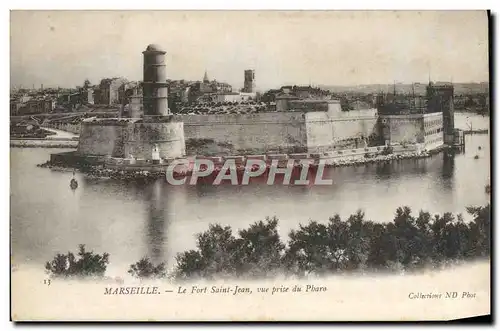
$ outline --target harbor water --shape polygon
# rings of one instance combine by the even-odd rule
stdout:
[[[69,186],[73,171],[63,172],[35,166],[50,159],[50,153],[65,151],[70,149],[11,148],[11,185],[10,204],[11,210],[12,256],[14,264],[40,268],[57,253],[76,252],[79,243],[96,252],[110,253],[110,263],[107,274],[111,276],[126,276],[129,266],[146,255],[157,262],[163,261],[172,267],[177,253],[196,247],[195,235],[207,229],[210,223],[230,225],[234,232],[268,216],[275,216],[280,220],[279,227],[280,235],[286,238],[291,230],[311,220],[324,221],[337,213],[344,218],[360,209],[364,211],[367,219],[377,222],[392,221],[396,208],[409,205],[415,214],[420,210],[428,211],[432,214],[448,212],[466,214],[466,207],[484,205],[489,202],[490,197],[484,190],[490,179],[490,156],[489,135],[465,135],[466,146],[464,151],[451,154],[444,152],[425,159],[397,161],[385,164],[372,164],[354,167],[326,169],[325,177],[333,180],[333,185],[311,186],[289,186],[258,183],[245,186],[219,185],[171,186],[160,180],[154,183],[143,184],[107,179],[90,179],[77,172],[78,189],[72,191]],[[478,117],[474,128],[488,127],[489,117]]]

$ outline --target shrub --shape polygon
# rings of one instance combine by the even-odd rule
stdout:
[[[91,252],[85,250],[85,245],[79,245],[79,251],[76,258],[74,254],[70,252],[66,254],[57,254],[52,261],[46,263],[45,268],[47,273],[54,277],[103,277],[109,262],[109,254],[105,253],[101,255]]]
[[[165,263],[161,263],[155,266],[146,256],[136,263],[131,265],[128,271],[129,274],[136,278],[143,279],[154,279],[165,278],[166,276]]]

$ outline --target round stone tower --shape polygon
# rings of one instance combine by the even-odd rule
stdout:
[[[154,44],[149,44],[143,54],[143,98],[144,116],[166,116],[170,114],[168,107],[168,88],[166,80],[166,71],[165,56],[166,52],[158,45]]]
[[[165,51],[159,46],[155,44],[150,44],[143,53],[144,60],[143,65],[142,106],[144,114],[143,119],[135,121],[127,127],[124,149],[124,155],[133,155],[139,159],[143,159],[157,161],[160,159],[169,159],[183,156],[185,153],[185,146],[183,122],[176,121],[168,108],[168,89],[166,77]],[[139,106],[135,104],[132,106]]]

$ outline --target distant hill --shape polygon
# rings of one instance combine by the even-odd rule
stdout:
[[[367,94],[390,93],[394,92],[394,84],[371,84],[369,85],[347,86],[341,86],[319,85],[318,87],[322,89],[328,90],[334,93],[360,93]],[[482,82],[480,83],[453,83],[455,91],[455,95],[468,94],[485,93],[489,92],[489,82]],[[407,94],[412,93],[412,84],[396,84],[396,93]],[[426,87],[429,83],[414,83],[415,94],[420,95],[425,95]]]

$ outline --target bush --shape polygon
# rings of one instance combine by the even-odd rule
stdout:
[[[129,274],[136,278],[143,279],[156,279],[165,278],[166,276],[165,263],[161,263],[155,266],[146,256],[134,264],[130,266],[130,268],[128,271]]]
[[[109,262],[109,254],[105,253],[101,255],[95,254],[91,251],[90,252],[85,250],[85,245],[79,245],[79,251],[77,255],[78,260],[73,253],[69,252],[66,254],[57,254],[52,261],[46,263],[45,268],[47,273],[54,277],[103,277]]]

